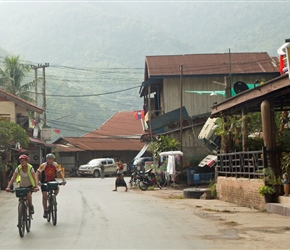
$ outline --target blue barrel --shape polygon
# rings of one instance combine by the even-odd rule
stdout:
[[[192,167],[188,167],[190,168],[187,168],[187,181],[188,185],[194,185],[194,175],[196,172],[196,168]]]

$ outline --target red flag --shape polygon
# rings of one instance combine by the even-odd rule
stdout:
[[[280,55],[280,73],[283,74],[284,74],[283,69],[285,67],[284,62],[284,55]]]
[[[60,129],[56,129],[53,131],[59,134],[60,133]]]
[[[145,115],[145,114],[144,110],[137,110],[139,111],[134,111],[134,116],[136,120],[143,119],[144,119]]]

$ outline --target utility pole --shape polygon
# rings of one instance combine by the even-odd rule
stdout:
[[[35,70],[35,80],[34,78],[35,85],[35,101],[36,107],[38,104],[38,87],[37,70],[40,68],[44,69],[43,70],[42,74],[43,80],[43,106],[44,112],[43,121],[45,126],[47,121],[46,118],[46,89],[45,82],[46,84],[45,77],[45,67],[49,67],[49,63],[45,63],[44,65],[40,64],[36,65],[38,66],[31,65],[31,68]],[[35,112],[35,116],[36,118],[36,114]]]
[[[180,151],[183,152],[182,140],[183,128],[183,118],[182,114],[183,100],[183,84],[182,80],[183,74],[183,65],[181,64],[179,65],[180,75]],[[182,170],[183,162],[182,156],[180,159],[180,171]]]
[[[179,65],[180,75],[180,148],[182,152],[182,127],[183,119],[182,114],[183,98],[183,88],[182,84],[183,70],[183,65],[181,64]]]
[[[44,111],[43,124],[44,128],[47,124],[46,108],[46,87],[45,72],[45,67],[49,67],[49,63],[44,63],[46,64],[42,66],[43,70],[43,107]]]

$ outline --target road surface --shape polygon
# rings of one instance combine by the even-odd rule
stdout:
[[[1,240],[0,249],[255,249],[266,249],[270,244],[262,244],[258,237],[254,237],[238,234],[234,224],[221,227],[215,219],[211,220],[206,211],[196,214],[195,211],[196,207],[185,206],[179,202],[190,202],[190,200],[165,200],[151,195],[149,191],[130,190],[126,193],[124,187],[119,187],[117,192],[112,192],[114,185],[114,178],[67,178],[67,186],[62,186],[58,197],[58,224],[54,226],[42,218],[43,212],[41,204],[41,192],[33,193],[33,200],[35,211],[31,232],[20,238],[17,227],[17,199],[15,195],[4,191],[0,192],[0,199],[1,205],[0,234]]]

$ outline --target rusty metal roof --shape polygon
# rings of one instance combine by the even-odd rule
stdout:
[[[142,127],[141,120],[136,120],[134,116],[134,111],[121,111],[116,113],[105,122],[102,126],[95,130],[82,136],[83,137],[102,137],[113,136],[131,138],[137,138],[139,139],[140,137],[144,132]]]
[[[180,75],[179,64],[183,65],[183,76],[204,75],[213,75],[238,74],[261,73],[268,73],[279,72],[279,69],[277,65],[277,61],[272,58],[265,52],[250,52],[248,53],[225,53],[203,54],[172,55],[162,56],[146,56],[145,67],[145,81],[153,77],[178,76]]]
[[[114,138],[108,138],[86,137],[66,137],[62,139],[66,141],[70,144],[76,147],[81,150],[86,151],[86,150],[93,151],[99,150],[106,151],[127,151],[125,150],[134,151],[140,150],[144,147],[144,143],[140,142],[139,137],[138,139]],[[58,151],[61,149],[58,144]]]
[[[75,148],[76,148],[82,151],[89,150],[93,151],[98,150],[122,151],[131,150],[136,151],[142,149],[145,143],[140,141],[140,137],[144,132],[142,126],[141,121],[134,118],[134,111],[122,111],[115,114],[110,118],[99,128],[91,132],[80,137],[71,137],[59,138],[54,144],[58,144],[57,151],[62,152],[71,152],[76,151]],[[63,144],[67,147],[60,147],[59,144]]]

